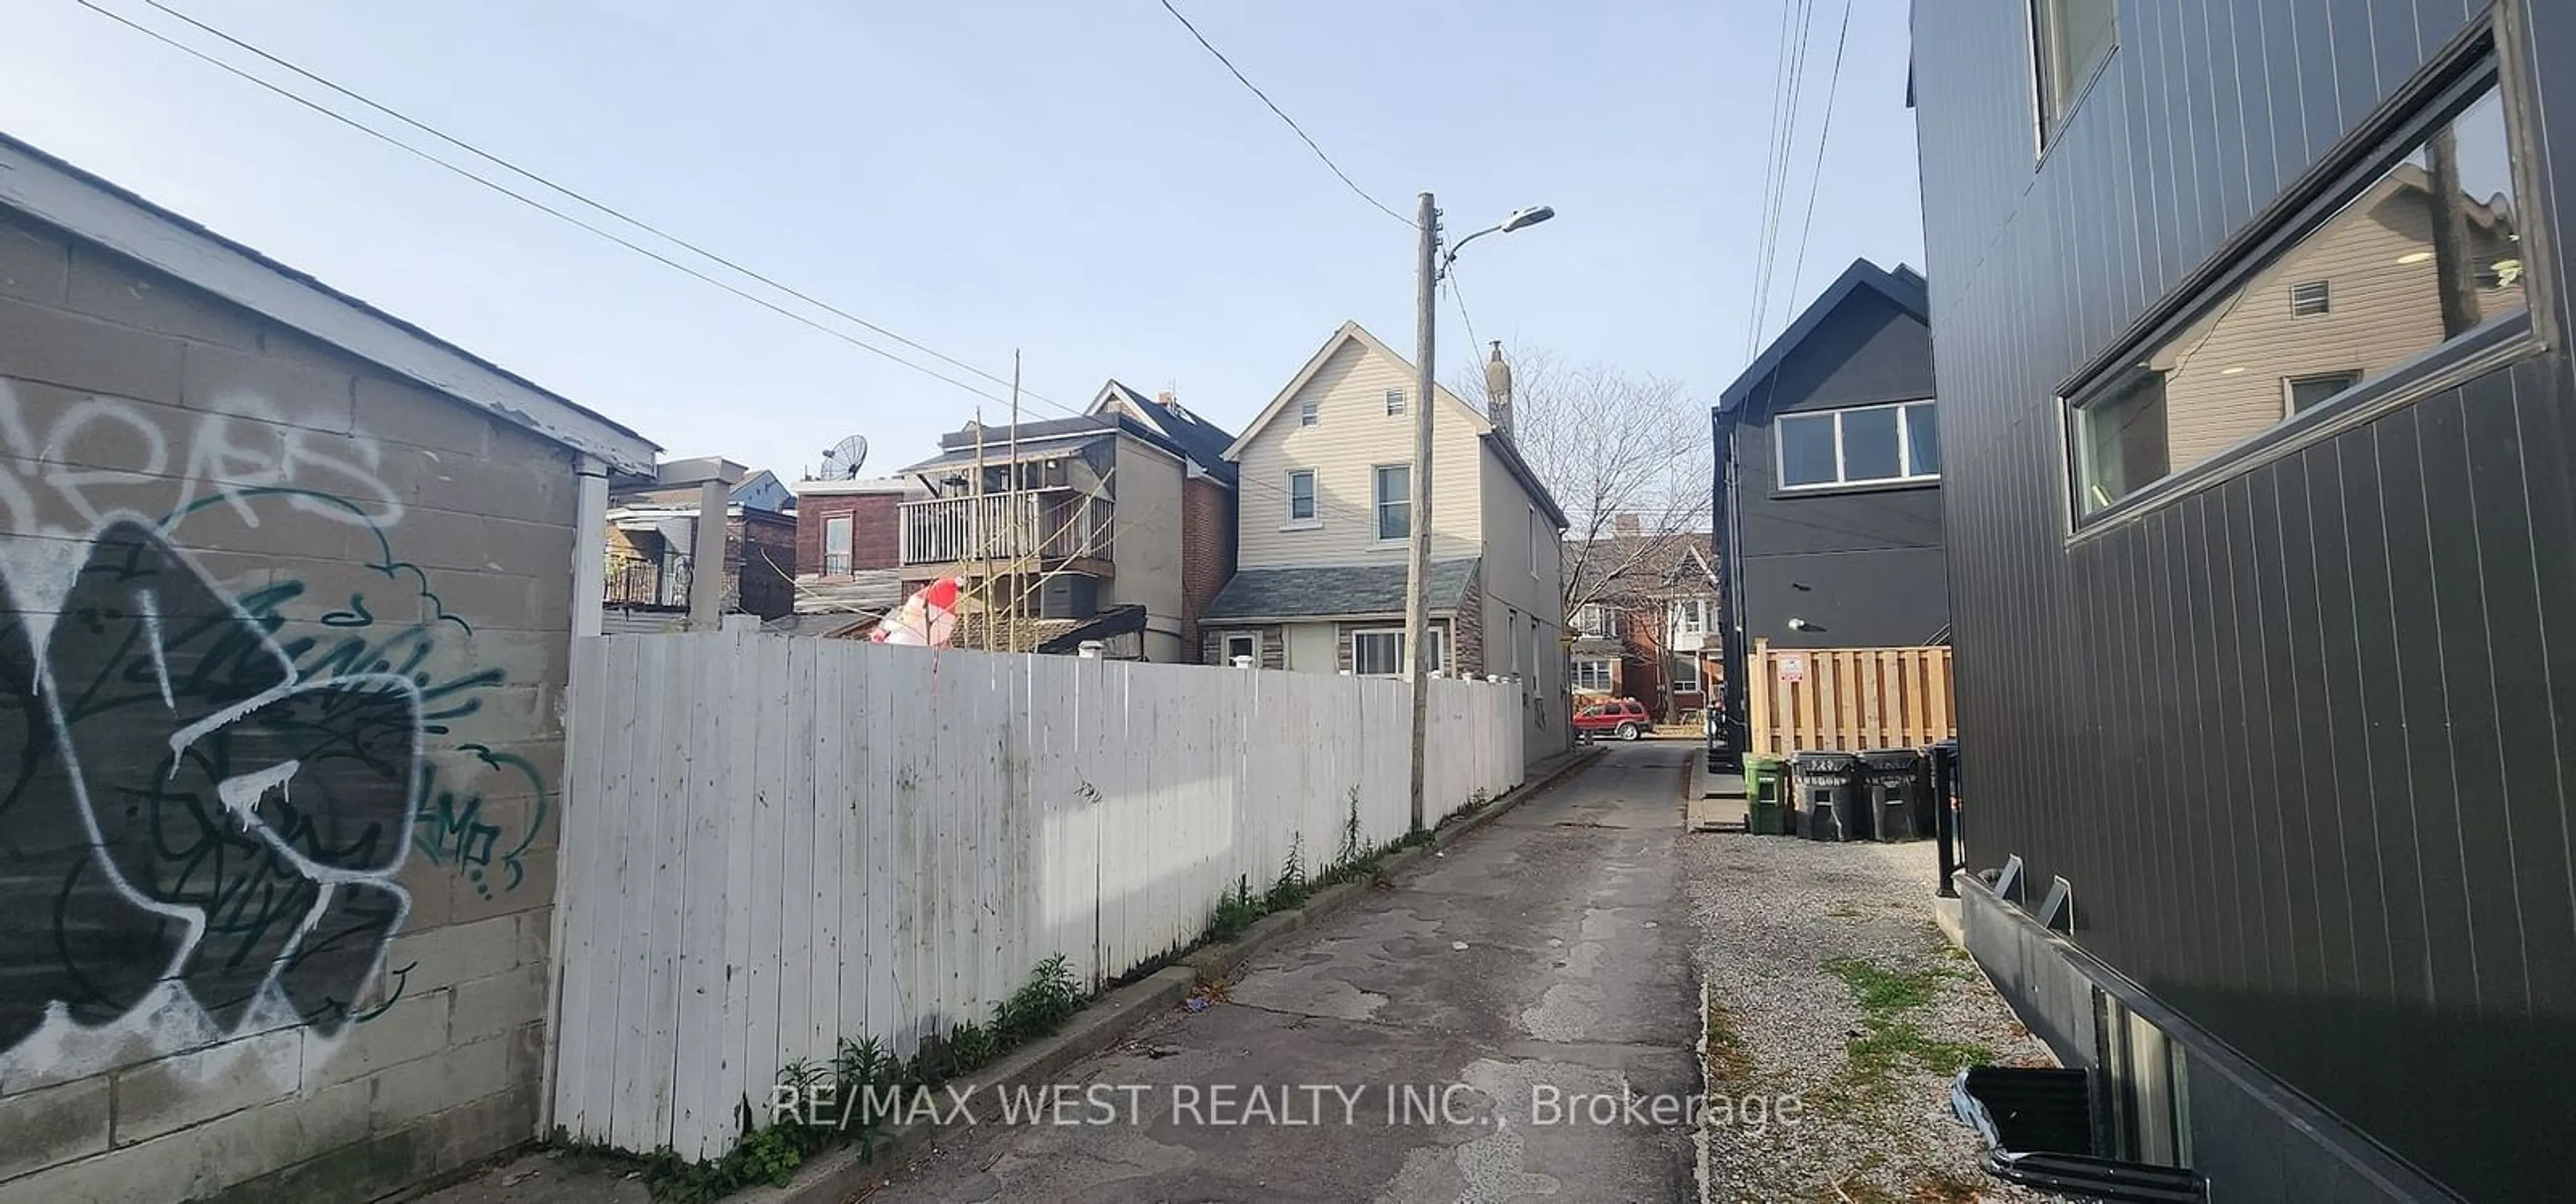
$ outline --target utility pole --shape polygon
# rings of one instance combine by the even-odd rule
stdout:
[[[1407,585],[1406,646],[1411,663],[1410,770],[1410,817],[1413,830],[1426,828],[1426,762],[1431,656],[1428,623],[1428,585],[1433,459],[1436,286],[1440,266],[1438,216],[1432,193],[1424,192],[1419,197],[1416,388],[1411,404],[1414,417],[1415,445],[1410,484],[1412,494]]]
[[[1012,563],[1014,570],[1007,624],[1010,651],[1019,652],[1021,618],[1026,596],[1026,570],[1019,556],[1037,557],[1040,544],[1034,528],[1023,537],[1034,542],[1016,552]],[[1023,489],[1019,447],[1021,354],[1015,347],[1010,402],[1010,431],[1008,452],[1010,491],[1015,494]],[[1035,499],[1012,496],[1006,502],[1015,517],[1023,507],[1033,507]]]

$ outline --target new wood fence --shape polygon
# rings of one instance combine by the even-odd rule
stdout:
[[[1772,649],[1766,640],[1756,640],[1748,668],[1749,754],[1783,758],[1802,751],[1846,751],[1923,746],[1955,735],[1950,649],[1946,646],[1836,649]]]
[[[575,641],[562,853],[552,1117],[574,1137],[641,1152],[668,1145],[690,1159],[721,1155],[738,1136],[737,1103],[748,1097],[763,1115],[777,1071],[792,1059],[828,1060],[839,1037],[875,1036],[901,1055],[963,1020],[983,1020],[1048,955],[1063,954],[1080,979],[1096,985],[1197,937],[1221,894],[1246,881],[1259,893],[1295,852],[1309,871],[1332,859],[1355,812],[1363,845],[1393,840],[1409,827],[1407,684],[1396,680],[949,651],[727,632],[593,637]],[[1525,719],[1515,686],[1435,679],[1428,779],[1433,818],[1520,783]]]

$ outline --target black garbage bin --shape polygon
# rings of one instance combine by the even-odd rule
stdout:
[[[1792,779],[1796,793],[1796,814],[1800,834],[1812,840],[1838,841],[1858,838],[1861,807],[1861,761],[1850,754],[1835,752],[1798,753],[1792,760]]]
[[[1917,817],[1930,790],[1925,778],[1926,761],[1922,753],[1913,749],[1868,750],[1859,755],[1863,766],[1862,796],[1868,836],[1884,842],[1916,839],[1928,834]]]

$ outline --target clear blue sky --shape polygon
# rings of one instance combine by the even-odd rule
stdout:
[[[1412,347],[1412,231],[1355,198],[1153,0],[962,5],[809,0],[458,0],[410,5],[301,0],[166,0],[182,11],[836,305],[1003,376],[1017,347],[1033,392],[1078,408],[1111,376],[1148,392],[1173,383],[1185,404],[1232,428],[1247,422],[1344,318]],[[64,0],[16,0],[0,50],[0,111],[7,130],[631,425],[678,455],[719,454],[793,475],[843,434],[868,434],[876,470],[923,459],[978,399],[771,314],[445,173]],[[1379,199],[1409,215],[1416,192],[1434,190],[1458,235],[1529,203],[1553,204],[1556,222],[1470,248],[1458,274],[1477,335],[1681,380],[1711,400],[1743,364],[1782,0],[1251,4],[1242,0],[1175,0],[1209,37]],[[1903,107],[1906,0],[1857,0],[1798,299],[1807,300],[1855,256],[1921,265],[1912,114]],[[1781,316],[1840,6],[1820,2],[1771,330]],[[139,21],[240,58],[135,0],[99,0]],[[1444,375],[1473,355],[1455,307],[1443,301]]]

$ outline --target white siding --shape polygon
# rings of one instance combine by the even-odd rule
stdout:
[[[1378,354],[1358,340],[1346,340],[1242,451],[1239,564],[1243,567],[1402,562],[1404,544],[1379,545],[1376,539],[1372,471],[1377,465],[1410,463],[1414,451],[1414,371],[1400,360]],[[1432,557],[1446,560],[1481,555],[1481,475],[1477,419],[1445,403],[1436,410],[1434,429]],[[1316,471],[1317,518],[1313,523],[1294,527],[1288,520],[1288,473],[1294,468]],[[1388,415],[1384,397],[1389,389],[1404,389],[1408,397],[1407,414]],[[1308,399],[1318,403],[1318,426],[1300,426],[1300,411]]]

